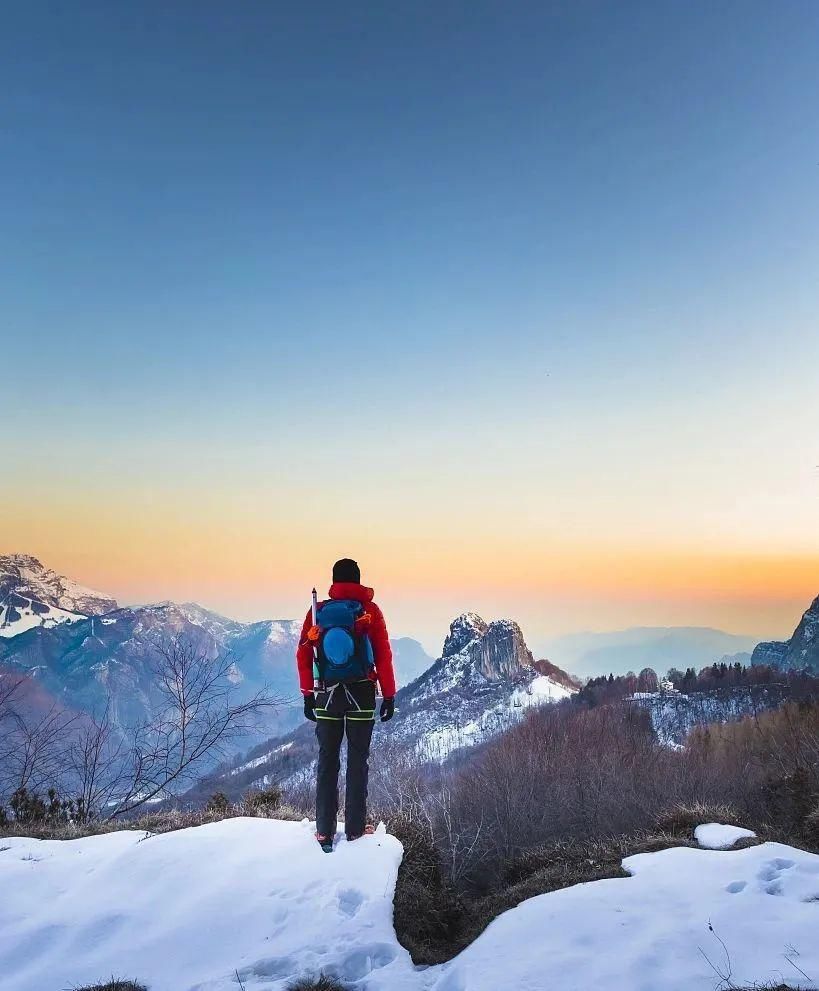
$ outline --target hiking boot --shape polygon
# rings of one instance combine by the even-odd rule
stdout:
[[[333,836],[325,835],[316,832],[315,837],[324,853],[331,853],[333,850]]]
[[[351,834],[347,834],[347,838],[348,842],[350,842],[358,839],[365,835],[373,835],[375,832],[375,827],[371,824],[367,824],[364,829],[363,833]]]

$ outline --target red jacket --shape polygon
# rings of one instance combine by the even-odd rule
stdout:
[[[362,603],[371,617],[368,633],[373,649],[375,669],[370,675],[371,679],[378,682],[385,698],[395,697],[396,688],[391,646],[384,618],[380,609],[373,601],[374,590],[360,584],[348,582],[346,583],[334,583],[329,590],[329,599],[350,599]],[[301,693],[308,694],[313,693],[313,648],[307,638],[308,632],[312,626],[312,609],[306,614],[296,655]]]

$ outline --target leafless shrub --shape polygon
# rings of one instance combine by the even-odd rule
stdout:
[[[104,983],[74,989],[74,991],[147,991],[146,987],[131,980],[120,980],[112,978],[111,980]]]
[[[66,767],[65,745],[71,729],[78,718],[53,705],[41,715],[26,711],[20,702],[27,679],[15,679],[4,685],[8,676],[0,676],[0,800],[21,789],[31,792],[59,786]]]
[[[321,974],[316,977],[310,975],[299,978],[295,981],[288,984],[286,991],[348,991],[347,986],[343,984],[333,977],[323,974]]]
[[[111,819],[128,814],[146,803],[164,796],[173,788],[192,778],[206,759],[212,761],[225,753],[227,744],[250,731],[263,710],[278,703],[266,691],[260,691],[249,699],[238,700],[229,676],[235,660],[227,653],[213,658],[186,641],[176,639],[160,648],[155,674],[160,700],[154,716],[136,730],[118,783],[123,789],[109,815]]]
[[[253,815],[261,817],[268,817],[275,816],[281,804],[282,796],[280,789],[273,787],[263,789],[253,790],[246,793],[243,799],[244,807]]]

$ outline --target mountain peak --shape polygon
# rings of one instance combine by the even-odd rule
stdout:
[[[34,627],[55,625],[109,612],[117,608],[117,602],[111,597],[78,584],[46,567],[34,556],[22,553],[0,556],[0,636],[9,637]]]
[[[470,644],[482,638],[489,628],[486,622],[477,614],[473,612],[465,612],[452,621],[443,649],[442,656],[447,657],[463,652]]]
[[[34,556],[22,553],[13,553],[8,555],[0,555],[0,573],[4,573],[11,568],[18,570],[45,571],[44,567],[40,561]]]
[[[516,622],[508,619],[497,619],[488,624],[475,612],[466,612],[457,617],[452,623],[443,648],[442,659],[464,657],[489,681],[499,681],[519,674],[521,669],[531,667],[533,658],[525,643],[520,627]]]

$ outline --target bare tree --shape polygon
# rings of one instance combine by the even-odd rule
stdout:
[[[0,803],[7,794],[11,786],[10,760],[16,749],[17,737],[23,724],[15,703],[25,679],[5,671],[0,673]]]
[[[65,764],[65,742],[67,734],[76,717],[54,704],[43,714],[36,716],[33,706],[26,704],[25,692],[28,676],[1,672],[0,677],[0,796],[5,796],[19,789],[35,790],[58,783]]]
[[[129,748],[121,733],[116,730],[110,719],[110,698],[100,718],[94,715],[83,718],[69,749],[69,771],[73,783],[77,819],[82,822],[94,818],[100,811],[117,804],[127,780],[127,771],[130,765],[128,758]]]
[[[59,787],[61,777],[66,767],[66,739],[77,717],[54,705],[40,719],[30,720],[19,716],[14,736],[15,748],[5,763],[8,774],[15,789],[24,788],[32,792],[45,787]]]
[[[125,757],[117,785],[123,786],[108,816],[109,820],[124,815],[153,800],[161,799],[172,788],[191,778],[205,763],[224,756],[228,743],[250,731],[264,709],[280,704],[264,689],[247,699],[238,699],[231,676],[235,658],[228,653],[213,657],[187,641],[177,638],[161,646],[155,672],[160,700],[154,716],[135,730],[132,744]],[[92,741],[92,753],[97,745]]]

